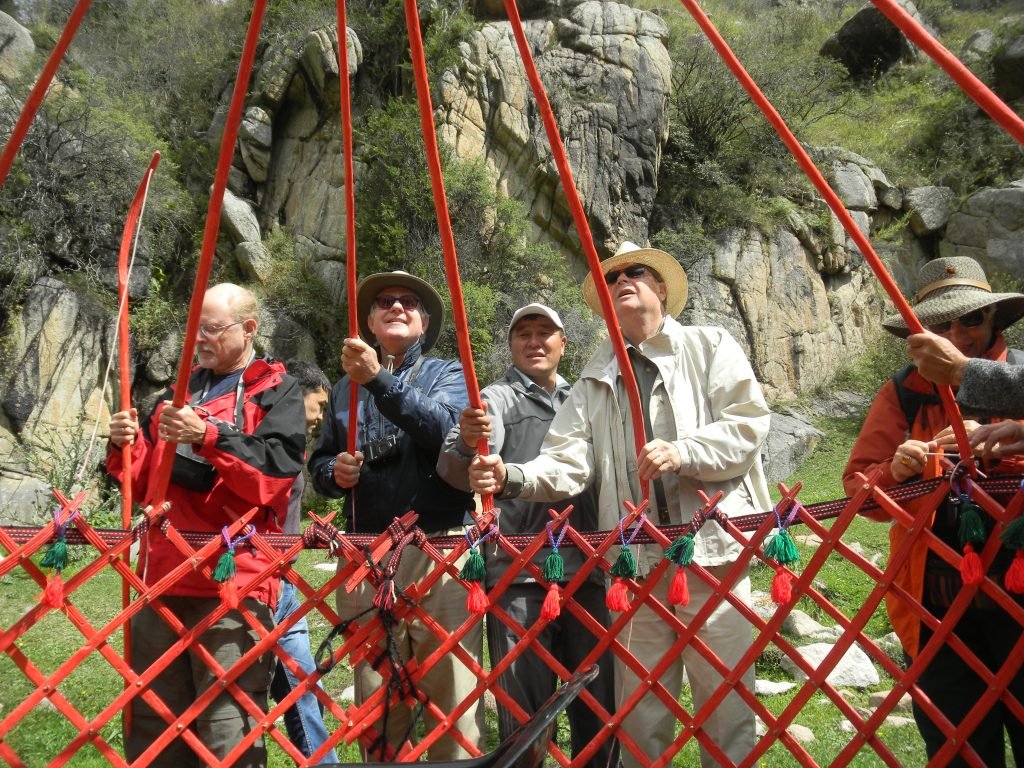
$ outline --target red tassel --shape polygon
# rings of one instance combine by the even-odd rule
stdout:
[[[610,611],[622,612],[629,609],[629,599],[627,586],[622,578],[616,578],[614,583],[608,591],[606,598],[606,605]]]
[[[972,586],[981,584],[984,578],[984,573],[980,557],[974,550],[971,544],[964,544],[964,553],[961,562],[961,574],[964,584]]]
[[[221,599],[231,610],[237,610],[239,606],[239,595],[233,579],[221,583],[219,588]]]
[[[1024,594],[1024,550],[1017,550],[1014,558],[1004,577],[1004,583],[1007,591],[1016,594]]]
[[[678,567],[671,583],[668,595],[670,605],[687,606],[690,600],[687,576],[683,567]]]
[[[551,584],[542,605],[540,616],[543,621],[552,621],[560,616],[560,610],[561,597],[560,590],[557,584]]]
[[[466,606],[468,611],[472,614],[482,615],[486,613],[489,606],[488,598],[481,586],[479,582],[473,581],[468,592]]]
[[[776,569],[771,586],[771,598],[773,602],[780,605],[788,603],[792,598],[792,575],[782,567]]]
[[[65,599],[63,581],[60,571],[55,571],[49,580],[42,594],[41,604],[56,610],[61,610],[64,606]]]

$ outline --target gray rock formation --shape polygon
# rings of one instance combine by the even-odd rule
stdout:
[[[948,187],[934,186],[925,186],[908,190],[905,201],[905,207],[911,214],[910,225],[915,235],[922,237],[935,233],[943,228],[956,208],[956,193]]]
[[[570,4],[564,19],[525,22],[524,27],[555,114],[596,245],[603,253],[611,253],[624,239],[645,242],[662,147],[668,135],[667,98],[671,83],[671,64],[663,42],[668,29],[657,16],[616,3],[586,0]],[[508,23],[496,22],[487,25],[464,46],[464,64],[444,75],[441,85],[439,133],[463,159],[483,159],[493,172],[502,191],[526,204],[538,238],[557,241],[567,253],[578,254],[578,245],[541,122]]]
[[[950,215],[944,238],[940,243],[940,256],[969,256],[978,260],[990,274],[1000,272],[1016,276],[1024,275],[1024,178],[1001,188],[985,188],[967,198],[956,212]]]
[[[846,686],[854,688],[864,688],[879,684],[880,679],[877,670],[866,653],[854,644],[844,654],[827,675],[827,681],[835,686]],[[822,663],[827,655],[832,652],[835,646],[830,643],[814,643],[797,648],[812,669],[817,669]],[[783,668],[797,680],[804,680],[808,677],[789,656],[784,656],[781,661]]]
[[[0,11],[0,77],[9,80],[14,78],[30,63],[35,52],[35,46],[29,31],[6,13]]]
[[[60,462],[73,461],[81,452],[97,417],[102,437],[109,417],[108,401],[100,390],[113,341],[112,327],[106,314],[84,294],[53,278],[43,277],[32,286],[24,302],[22,312],[15,324],[0,383],[0,490],[0,501],[7,499],[12,504],[4,515],[26,522],[44,510],[35,503],[47,504],[48,487],[40,476],[68,475],[68,467],[57,466]],[[102,461],[102,453],[94,461]]]
[[[802,419],[792,414],[773,412],[771,416],[771,427],[763,451],[766,479],[770,484],[783,481],[793,473],[817,444],[823,433]]]

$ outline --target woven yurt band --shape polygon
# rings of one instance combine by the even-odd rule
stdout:
[[[916,301],[919,302],[929,294],[941,288],[952,286],[965,286],[978,288],[990,293],[992,292],[992,288],[987,282],[958,278],[950,278],[931,283],[918,292],[916,296]]]

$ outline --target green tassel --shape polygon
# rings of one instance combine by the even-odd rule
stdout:
[[[961,505],[960,517],[959,536],[962,545],[971,544],[983,544],[986,539],[986,533],[979,509],[976,505],[968,501]]]
[[[1001,535],[1001,540],[1007,548],[1015,550],[1024,550],[1024,517],[1018,517],[1009,523]]]
[[[546,559],[543,568],[543,575],[545,580],[551,582],[555,582],[563,580],[564,576],[564,561],[557,548],[554,548]]]
[[[219,583],[223,583],[232,579],[236,572],[234,549],[228,549],[225,553],[221,555],[213,574],[213,580]]]
[[[771,539],[765,548],[764,553],[765,558],[786,565],[800,561],[799,553],[794,542],[788,533],[788,529],[781,529],[778,534]]]
[[[689,565],[692,561],[695,547],[693,534],[686,534],[675,539],[665,552],[664,557],[674,563],[680,566]]]
[[[620,551],[617,559],[610,570],[611,576],[622,578],[633,578],[636,574],[636,560],[631,550],[628,546],[624,546]]]
[[[471,548],[469,558],[460,573],[460,578],[466,581],[482,581],[486,575],[486,568],[484,559],[477,548]]]
[[[63,570],[67,564],[67,545],[63,537],[51,543],[40,562],[40,566],[52,568],[57,571]]]

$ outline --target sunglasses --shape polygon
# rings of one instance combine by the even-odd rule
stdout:
[[[607,285],[612,285],[617,282],[618,278],[623,274],[628,278],[632,280],[636,280],[648,274],[655,275],[654,271],[642,264],[635,264],[620,270],[613,270],[606,273],[604,278]]]
[[[376,306],[382,310],[388,310],[392,308],[396,302],[400,304],[405,311],[417,310],[421,307],[421,302],[419,298],[412,294],[397,295],[381,294],[376,297],[375,302]]]
[[[988,308],[984,308],[970,312],[956,319],[960,326],[967,328],[975,328],[980,326],[988,319],[990,312]],[[951,330],[953,321],[946,321],[946,322],[934,324],[926,326],[928,331],[937,334],[942,334],[947,333]]]

